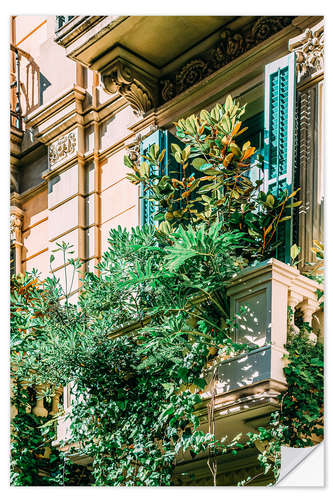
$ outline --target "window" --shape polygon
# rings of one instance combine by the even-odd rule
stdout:
[[[288,190],[290,194],[293,190],[294,174],[294,134],[295,96],[295,57],[292,53],[267,65],[265,69],[265,109],[244,122],[248,129],[240,138],[243,143],[250,141],[252,146],[256,147],[258,153],[264,156],[264,175],[259,167],[254,166],[249,173],[250,177],[253,182],[263,177],[262,191],[271,192],[275,195],[282,190]],[[171,143],[176,142],[183,146],[182,142],[167,131],[158,130],[145,139],[141,144],[141,156],[154,144],[158,144],[160,150],[166,149],[166,153],[163,161],[162,172],[154,173],[161,176],[173,170],[173,176],[183,176],[171,153]],[[290,247],[292,246],[293,220],[291,219],[279,224],[277,235],[281,243],[277,248],[275,257],[288,263],[290,259]],[[146,199],[141,199],[141,225],[154,223],[154,216],[158,210],[157,203]],[[149,196],[149,191],[144,192],[142,187],[141,196]],[[196,170],[195,175],[199,175]]]
[[[294,175],[294,139],[295,93],[296,86],[295,77],[295,54],[292,53],[265,66],[265,104],[264,157],[264,190],[276,194],[281,190],[287,190],[291,193],[293,189]],[[276,252],[276,258],[286,262],[290,261],[290,249],[292,242],[293,219],[279,224],[278,237],[281,243]]]

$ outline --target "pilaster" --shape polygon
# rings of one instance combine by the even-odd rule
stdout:
[[[11,206],[10,211],[10,241],[12,246],[13,244],[15,251],[14,259],[15,263],[15,274],[21,273],[22,269],[22,249],[23,245],[22,240],[22,230],[24,211],[16,206]]]
[[[313,261],[314,257],[311,251],[313,240],[323,240],[323,93],[322,89],[324,74],[324,21],[322,20],[311,28],[306,28],[303,33],[289,40],[289,51],[294,51],[296,55],[296,69],[297,87],[296,91],[297,107],[297,116],[298,144],[296,152],[296,167],[298,174],[297,181],[300,187],[299,199],[304,201],[299,211],[298,228],[298,239],[301,251],[302,266],[306,269],[307,263]]]

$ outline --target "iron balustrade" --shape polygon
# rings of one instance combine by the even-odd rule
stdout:
[[[60,30],[60,29],[72,19],[75,17],[73,16],[56,16],[56,31]]]

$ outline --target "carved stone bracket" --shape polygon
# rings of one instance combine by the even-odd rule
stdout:
[[[322,21],[311,29],[307,28],[300,36],[292,38],[289,42],[289,51],[295,51],[296,55],[296,69],[298,82],[302,82],[307,79],[312,77],[319,72],[323,71],[324,67],[324,21]]]
[[[153,77],[127,61],[117,58],[104,70],[101,72],[103,84],[106,91],[112,94],[119,92],[129,103],[137,115],[142,115],[157,105],[157,80]]]
[[[64,161],[69,159],[76,153],[78,149],[77,138],[77,130],[74,130],[62,137],[57,140],[49,146],[48,158],[49,160],[49,168],[52,169],[56,166]]]

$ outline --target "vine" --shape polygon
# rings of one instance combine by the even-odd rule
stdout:
[[[229,96],[224,104],[177,123],[177,134],[185,141],[184,150],[173,144],[173,154],[183,173],[182,177],[158,176],[153,172],[163,169],[164,152],[153,145],[140,163],[125,157],[125,163],[131,170],[128,179],[136,184],[143,183],[147,198],[159,204],[155,219],[159,227],[146,226],[129,231],[119,228],[110,230],[107,249],[98,267],[100,274],[86,273],[81,276],[82,288],[76,305],[69,300],[75,273],[80,271],[82,263],[70,257],[72,250],[68,244],[58,245],[68,272],[73,272],[70,284],[62,284],[53,274],[42,282],[34,272],[18,278],[12,292],[11,316],[12,338],[11,362],[14,387],[12,403],[19,411],[13,419],[12,484],[79,484],[124,486],[157,486],[174,484],[175,468],[179,457],[188,453],[193,457],[206,452],[214,486],[217,482],[217,456],[268,443],[258,458],[265,472],[278,469],[278,454],[281,443],[307,445],[322,423],[320,376],[322,353],[319,346],[303,348],[304,336],[291,340],[289,364],[285,370],[290,385],[281,402],[281,411],[273,417],[268,427],[248,436],[246,442],[239,437],[216,439],[214,424],[214,379],[212,398],[208,406],[209,431],[203,432],[197,411],[208,383],[207,370],[222,360],[250,350],[249,345],[235,343],[226,290],[227,283],[244,267],[269,257],[278,245],[277,227],[290,217],[286,212],[299,204],[289,203],[296,192],[263,193],[260,189],[261,182],[252,183],[248,175],[255,150],[248,142],[238,147],[235,140],[244,130],[240,117],[245,109]],[[52,447],[58,414],[51,419],[38,419],[27,411],[27,400],[20,399],[21,389],[46,384],[51,388],[66,385],[70,380],[73,386],[70,419],[70,434],[62,445],[70,449],[67,453],[59,452]],[[72,453],[90,459],[89,469],[80,472],[70,459]],[[307,380],[311,402],[302,400],[298,382],[301,376],[302,384]],[[197,177],[189,174],[189,163],[201,174]],[[45,391],[42,397],[51,398],[54,393]],[[292,419],[292,431],[287,427]],[[50,445],[51,453],[45,451]]]

